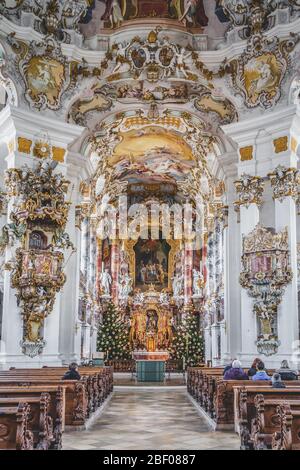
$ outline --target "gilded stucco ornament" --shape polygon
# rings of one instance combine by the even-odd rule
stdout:
[[[70,248],[74,251],[74,247],[68,235],[65,231],[69,207],[69,203],[66,199],[69,183],[62,174],[54,173],[55,164],[46,160],[38,163],[32,170],[27,165],[19,169],[14,168],[6,171],[6,179],[7,195],[14,198],[14,208],[10,215],[12,223],[7,225],[8,243],[10,234],[14,234],[19,241],[19,246],[16,250],[15,256],[7,266],[12,271],[11,280],[12,287],[17,290],[16,297],[23,317],[24,325],[23,338],[20,345],[24,354],[33,357],[41,353],[46,343],[43,336],[43,327],[45,318],[51,313],[55,299],[55,295],[61,288],[65,282],[65,276],[63,272],[64,254],[58,250]]]
[[[253,311],[256,316],[258,324],[258,335],[256,344],[259,353],[269,356],[277,353],[278,347],[280,343],[277,330],[277,311],[283,295],[285,287],[291,280],[293,275],[289,263],[289,254],[288,233],[287,228],[280,232],[276,233],[258,224],[252,232],[248,235],[243,237],[242,271],[240,275],[240,283],[242,287],[246,289],[250,297],[254,298]]]
[[[84,16],[92,2],[91,0],[48,0],[44,1],[36,0],[2,0],[0,3],[0,13],[21,26],[31,26],[34,30],[43,35],[51,34],[57,39],[63,42],[69,43],[73,41],[82,36],[79,30],[79,23]]]
[[[16,55],[15,64],[17,70],[25,84],[25,97],[31,106],[40,110],[47,108],[54,110],[60,109],[62,96],[64,92],[71,89],[75,84],[72,75],[72,68],[75,64],[68,61],[62,54],[60,45],[50,36],[46,37],[42,42],[33,41],[28,45],[20,41],[15,39],[13,35],[9,35],[7,40],[12,47]]]
[[[264,108],[269,108],[278,102],[281,96],[281,86],[290,64],[290,55],[299,41],[299,36],[295,34],[291,34],[289,39],[281,40],[275,36],[268,38],[258,34],[250,37],[245,52],[239,57],[230,61],[230,72],[232,83],[237,90],[244,98],[245,105],[249,108],[260,106]]]
[[[282,202],[284,198],[289,196],[296,200],[297,200],[300,188],[300,178],[299,171],[295,168],[288,168],[281,165],[278,165],[273,172],[268,174],[273,190],[273,199],[278,199]]]
[[[267,30],[273,27],[275,23],[274,15],[272,15],[278,6],[277,0],[219,0],[218,3],[222,7],[225,14],[228,18],[231,24],[231,29],[236,28],[240,29],[240,36],[243,40],[251,34],[256,34]]]
[[[248,208],[250,204],[254,203],[258,205],[262,205],[262,199],[264,188],[264,183],[263,179],[257,176],[253,176],[243,173],[239,179],[234,182],[236,190],[238,196],[238,200],[234,203],[236,212],[239,212],[240,206],[244,205]]]
[[[142,80],[131,79],[111,81],[106,84],[104,80],[92,79],[91,77],[88,84],[77,99],[72,104],[68,114],[68,119],[72,122],[82,125],[87,125],[87,123],[101,113],[109,110],[113,107],[141,103],[145,106],[149,105],[153,107],[149,112],[150,117],[155,115],[156,111],[154,107],[160,104],[184,104],[194,101],[194,106],[202,117],[207,120],[207,118],[219,124],[228,124],[237,119],[237,112],[233,104],[224,95],[222,91],[212,87],[206,87],[199,83],[188,83],[184,80],[164,80],[159,83],[149,84]]]

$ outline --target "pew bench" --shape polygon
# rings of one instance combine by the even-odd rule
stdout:
[[[293,406],[300,406],[300,387],[291,386],[290,382],[286,382],[288,388],[280,389],[275,389],[270,386],[244,385],[243,387],[235,385],[234,390],[235,397],[234,402],[236,423],[235,428],[239,435],[241,440],[241,449],[248,449],[270,447],[271,443],[271,439],[260,439],[260,434],[272,434],[276,429],[276,423],[274,420],[277,405],[284,401],[288,401],[294,404]]]
[[[32,450],[34,441],[33,434],[28,427],[28,423],[30,412],[30,404],[21,401],[17,406],[4,407],[0,406],[0,450]]]
[[[22,397],[30,407],[30,412],[28,422],[28,427],[33,435],[33,445],[35,449],[43,450],[54,449],[59,450],[62,446],[62,428],[61,424],[62,416],[59,417],[55,414],[51,417],[51,398],[49,393],[43,393],[39,397],[27,396],[26,399],[23,395]],[[20,397],[12,397],[8,398],[0,398],[0,408],[7,408],[18,405],[20,401]]]
[[[285,402],[277,406],[276,414],[276,418],[279,429],[278,431],[275,431],[272,437],[272,442],[271,446],[272,450],[300,450],[300,410],[295,408],[290,402]]]

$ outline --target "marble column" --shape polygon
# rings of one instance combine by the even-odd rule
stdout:
[[[192,295],[192,274],[193,252],[193,246],[192,242],[186,241],[185,240],[184,251],[184,302],[186,305],[190,302]]]
[[[253,311],[253,300],[249,295],[246,290],[242,288],[241,291],[241,329],[242,333],[241,342],[241,350],[239,355],[243,363],[249,363],[258,355],[256,346],[257,336],[257,324],[255,315]],[[244,206],[241,206],[240,211],[240,224],[241,238],[240,243],[242,254],[242,237],[248,235],[255,227],[259,222],[259,209],[256,203],[251,203],[248,207]]]
[[[278,336],[280,343],[278,350],[277,359],[280,360],[287,359],[288,361],[296,359],[294,352],[298,349],[299,331],[298,296],[297,244],[296,221],[296,200],[298,196],[298,189],[296,163],[297,164],[295,156],[291,156],[289,167],[280,166],[279,175],[276,171],[272,173],[273,197],[275,202],[275,223],[276,233],[287,228],[288,234],[288,242],[290,253],[290,265],[293,276],[291,281],[284,289],[283,299],[278,307],[278,316],[277,320],[278,330]],[[300,364],[295,362],[292,366],[298,368]]]
[[[114,303],[117,303],[118,299],[118,286],[119,264],[119,240],[114,240],[112,241],[111,250],[111,272],[112,282],[111,293],[112,299]]]

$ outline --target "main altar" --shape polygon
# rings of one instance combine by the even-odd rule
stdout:
[[[166,351],[155,351],[151,352],[145,351],[133,351],[133,357],[136,362],[136,378],[138,382],[161,382],[165,380],[166,362],[169,358],[169,353]]]

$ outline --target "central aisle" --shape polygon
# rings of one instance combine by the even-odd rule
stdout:
[[[214,432],[189,399],[184,389],[174,389],[156,388],[146,389],[130,388],[123,389],[116,387],[112,398],[103,413],[92,427],[86,431],[68,432],[63,435],[63,450],[70,450],[144,450],[170,450],[239,449],[239,438],[232,432]]]

